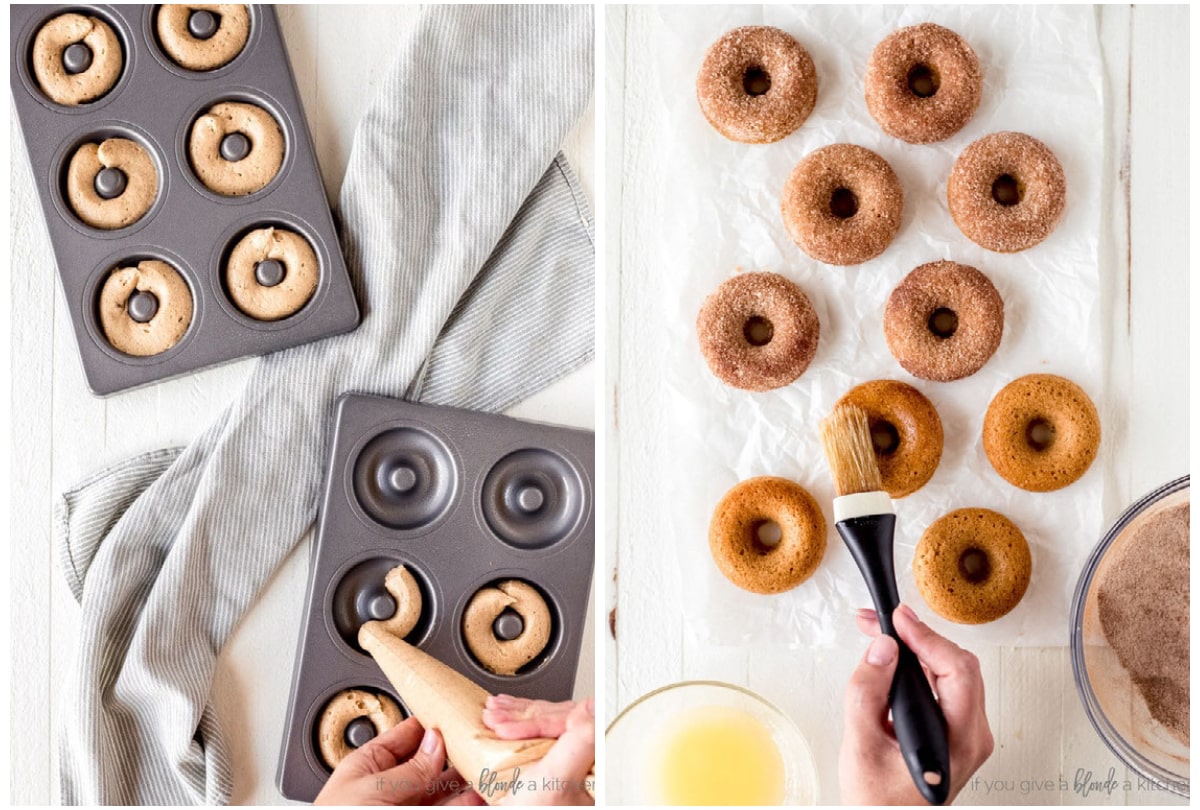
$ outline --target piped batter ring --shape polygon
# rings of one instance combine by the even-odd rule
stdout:
[[[427,634],[432,625],[435,609],[431,588],[424,573],[412,565],[391,556],[378,556],[364,560],[354,565],[339,578],[328,606],[334,630],[346,644],[358,652],[363,652],[357,641],[359,628],[368,621],[380,621],[395,635],[412,643],[419,643]]]
[[[467,649],[480,665],[496,675],[513,676],[540,656],[549,645],[554,623],[547,599],[533,586],[521,580],[509,579],[479,589],[467,604],[462,621],[463,639]],[[511,619],[514,614],[519,620],[519,624]]]

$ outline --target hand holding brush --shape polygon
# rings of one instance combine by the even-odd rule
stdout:
[[[949,796],[951,775],[946,720],[916,654],[902,641],[893,623],[893,613],[900,604],[895,576],[893,550],[895,515],[890,498],[883,490],[865,411],[853,406],[840,406],[821,425],[821,435],[837,493],[833,503],[835,525],[862,574],[872,598],[881,631],[898,642],[898,660],[888,699],[897,741],[912,780],[924,799],[934,805],[944,804]]]

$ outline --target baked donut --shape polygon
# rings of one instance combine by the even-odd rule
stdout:
[[[279,173],[284,157],[284,136],[274,117],[260,106],[242,102],[221,102],[196,119],[191,129],[189,153],[192,166],[201,182],[212,191],[227,196],[239,196],[253,193],[265,187]]]
[[[939,463],[943,447],[943,431],[939,415],[931,402],[915,388],[903,382],[891,380],[876,380],[861,384],[852,389],[836,403],[834,410],[844,405],[855,405],[866,413],[884,489],[892,499],[908,496],[924,486],[933,475]]]
[[[979,104],[982,91],[983,77],[978,58],[968,43],[955,32],[934,23],[923,23],[896,30],[877,45],[868,64],[865,83],[865,97],[869,113],[887,134],[913,144],[925,144],[944,140],[960,130],[971,119]]]
[[[782,212],[785,225],[792,239],[812,258],[835,266],[860,264],[882,253],[892,241],[900,227],[903,208],[903,190],[895,173],[883,158],[866,148],[851,144],[834,144],[817,150],[803,159],[792,172],[783,191]]]
[[[182,67],[196,71],[209,71],[223,66],[233,60],[244,48],[249,36],[250,24],[248,7],[243,4],[170,4],[160,6],[156,16],[156,28],[159,42],[167,56]]]
[[[505,580],[479,590],[472,596],[463,614],[462,627],[463,637],[468,650],[483,667],[494,674],[508,676],[516,675],[520,669],[535,659],[545,648],[549,642],[552,626],[550,609],[536,587],[519,580]]]
[[[1026,491],[1041,492],[1057,490],[1074,482],[1086,472],[1096,457],[1101,436],[1101,426],[1097,410],[1088,395],[1074,382],[1058,376],[1046,374],[1031,374],[1010,382],[994,397],[985,414],[982,437],[985,453],[996,472],[1009,483]]]
[[[1046,145],[1031,136],[1014,132],[1001,132],[988,135],[969,145],[956,160],[948,180],[947,193],[950,212],[962,233],[979,245],[993,251],[1008,253],[1024,250],[1044,240],[1058,224],[1065,206],[1066,179],[1059,161]]]
[[[781,593],[797,586],[813,574],[822,560],[826,545],[826,526],[824,517],[817,503],[802,486],[784,478],[763,476],[743,481],[728,491],[715,508],[709,527],[709,549],[718,568],[725,577],[742,589],[759,594]]]
[[[914,579],[921,596],[937,614],[951,621],[967,624],[981,624],[1000,618],[1015,608],[1027,590],[1032,570],[1032,562],[1028,543],[1018,527],[1002,514],[984,508],[967,508],[954,511],[938,519],[926,529],[918,543],[913,562]]]
[[[334,769],[358,746],[347,740],[347,732],[352,723],[359,718],[367,718],[374,728],[375,736],[381,735],[404,720],[400,707],[389,696],[360,689],[348,689],[337,693],[326,705],[318,723],[318,741],[321,758],[329,768]]]
[[[1001,340],[1004,322],[1004,303],[989,278],[975,268],[950,261],[937,261],[918,266],[905,277],[889,296],[884,315],[884,330],[890,351],[904,369],[922,379],[945,382],[964,378],[977,372],[995,352]]]
[[[245,314],[258,320],[273,321],[288,317],[298,311],[309,301],[317,287],[320,273],[318,259],[312,247],[304,237],[284,228],[268,227],[252,230],[240,239],[230,252],[225,269],[226,288],[234,304]]]
[[[804,292],[791,281],[778,274],[766,272],[747,272],[728,279],[706,298],[697,319],[697,327],[701,351],[713,374],[727,384],[744,390],[765,391],[787,385],[796,380],[808,367],[817,349],[820,331],[818,316]]]
[[[131,356],[151,356],[163,353],[177,344],[187,332],[193,313],[193,300],[188,285],[176,269],[161,260],[142,260],[135,266],[121,267],[112,271],[101,288],[99,299],[100,326],[106,339],[118,351]]]
[[[727,138],[744,143],[760,144],[778,141],[798,129],[813,110],[817,93],[817,78],[814,64],[808,52],[795,38],[780,29],[767,26],[744,26],[726,33],[709,48],[697,79],[697,96],[702,112],[711,125]]]
[[[72,156],[68,165],[67,180],[68,202],[80,220],[93,227],[110,230],[126,227],[138,221],[149,211],[158,194],[158,177],[154,162],[148,152],[135,141],[123,138],[109,138],[98,144],[86,143],[80,146]]]
[[[123,50],[119,39],[111,27],[101,18],[77,13],[65,13],[50,19],[38,30],[33,43],[32,65],[35,79],[43,93],[51,100],[61,105],[74,106],[96,100],[110,91],[117,82],[123,67]]]
[[[402,639],[406,637],[414,630],[420,619],[423,611],[423,600],[420,588],[416,580],[403,564],[389,570],[385,578],[385,588],[396,603],[396,610],[391,617],[380,622],[383,628],[397,637]]]

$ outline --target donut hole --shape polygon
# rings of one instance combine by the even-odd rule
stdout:
[[[869,427],[873,446],[876,455],[883,456],[891,455],[898,450],[900,442],[899,432],[895,426],[886,420],[871,420]]]
[[[762,96],[769,92],[771,85],[771,79],[769,74],[761,67],[756,65],[747,68],[744,73],[742,80],[743,88],[746,94],[753,97]]]
[[[958,560],[958,567],[961,574],[966,581],[972,584],[979,584],[985,581],[990,577],[992,570],[990,559],[987,553],[983,550],[975,547],[971,547],[963,551]]]
[[[844,187],[838,187],[831,193],[829,206],[831,215],[839,219],[849,219],[857,214],[859,206],[859,201],[853,191]]]
[[[753,316],[746,321],[743,329],[744,337],[751,346],[759,347],[769,344],[773,338],[774,327],[769,319],[759,316]]]
[[[940,87],[940,78],[935,70],[924,64],[917,64],[911,68],[907,75],[907,85],[911,93],[920,98],[928,98],[934,96]]]
[[[1029,447],[1038,453],[1046,450],[1054,443],[1056,432],[1053,425],[1045,419],[1036,418],[1027,424],[1025,434],[1026,441]]]
[[[1016,205],[1022,201],[1025,189],[1016,177],[1006,173],[997,177],[992,183],[992,199],[1001,206],[1010,207]]]
[[[930,314],[927,324],[930,332],[935,336],[942,339],[949,338],[954,335],[958,327],[958,316],[953,310],[943,307],[939,307]]]
[[[761,553],[768,553],[777,548],[782,539],[782,529],[776,521],[767,519],[756,523],[752,526],[751,535],[755,546]]]

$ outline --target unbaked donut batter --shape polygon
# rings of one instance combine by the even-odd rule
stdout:
[[[144,260],[133,266],[121,267],[113,271],[105,281],[100,293],[99,306],[100,325],[106,338],[115,349],[131,356],[151,356],[163,353],[177,344],[187,332],[193,313],[193,300],[187,283],[171,265],[159,260]]]
[[[468,650],[484,668],[498,675],[512,676],[541,653],[549,642],[552,626],[550,609],[536,588],[519,580],[507,580],[479,590],[472,597],[463,614],[462,627],[463,637]],[[513,611],[520,617],[521,631],[510,639],[498,638],[494,625],[506,611]]]
[[[126,227],[140,220],[151,208],[158,194],[158,175],[153,161],[148,152],[137,142],[123,138],[110,138],[98,144],[86,143],[79,147],[71,158],[67,174],[68,203],[82,221],[93,227],[110,230]]]
[[[423,609],[423,601],[419,585],[413,576],[404,565],[399,565],[389,571],[385,578],[385,588],[395,601],[396,607],[394,614],[388,619],[380,622],[383,627],[399,638],[405,638],[413,631],[420,619]]]
[[[285,147],[283,134],[274,117],[263,108],[245,102],[223,102],[215,105],[193,123],[190,138],[189,157],[196,175],[205,186],[216,193],[228,196],[242,196],[261,190],[277,175],[283,163]]]
[[[170,4],[161,6],[157,12],[156,27],[159,41],[165,53],[180,66],[194,71],[209,71],[223,66],[231,61],[243,50],[249,37],[250,23],[248,7],[243,4]]]
[[[374,727],[376,736],[381,735],[403,721],[403,715],[399,707],[390,697],[360,689],[348,689],[338,693],[326,705],[319,720],[318,737],[320,754],[326,765],[333,769],[355,749],[346,739],[347,727],[358,718],[367,718]]]
[[[253,230],[240,239],[230,253],[225,270],[226,287],[233,302],[243,313],[258,320],[273,321],[288,317],[303,308],[317,288],[320,273],[318,260],[314,250],[304,237],[284,228],[268,227]]]
[[[96,100],[110,91],[120,77],[124,59],[121,44],[113,29],[101,18],[74,13],[66,13],[53,18],[43,25],[34,38],[32,59],[34,76],[45,95],[58,104],[74,106]]]

